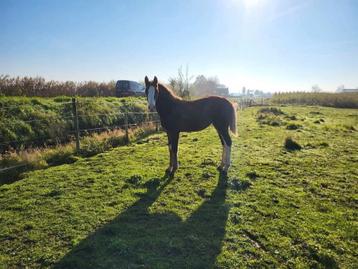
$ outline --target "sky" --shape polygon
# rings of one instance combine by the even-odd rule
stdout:
[[[143,80],[145,74],[152,78],[155,74],[164,83],[171,77],[176,77],[179,66],[188,67],[190,75],[194,78],[198,75],[215,76],[233,92],[239,92],[243,87],[268,91],[310,91],[313,85],[318,85],[322,90],[335,91],[338,86],[343,85],[347,88],[358,88],[358,0],[169,0],[133,0],[129,1],[109,0],[98,1],[94,0],[0,0],[0,74],[14,76],[41,76],[47,79],[83,81],[87,80],[106,81],[122,79]]]

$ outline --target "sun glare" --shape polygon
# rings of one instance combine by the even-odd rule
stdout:
[[[246,8],[253,8],[258,6],[264,1],[262,0],[242,0],[243,3]]]

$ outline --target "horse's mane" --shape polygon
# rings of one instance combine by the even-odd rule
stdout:
[[[182,98],[176,95],[173,91],[173,90],[169,88],[163,84],[160,83],[158,84],[160,93],[165,93],[163,94],[170,98],[178,100],[182,100]]]

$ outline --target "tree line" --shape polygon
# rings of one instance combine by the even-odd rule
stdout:
[[[193,82],[194,76],[189,76],[188,66],[184,73],[182,67],[179,67],[177,75],[173,77],[169,78],[169,85],[174,91],[178,95],[184,98],[190,98],[190,96],[194,96],[217,95],[228,95],[229,93],[228,89],[225,85],[221,85],[218,78],[214,76],[215,77],[208,77],[201,75],[196,76]]]
[[[303,105],[316,105],[332,107],[343,108],[358,108],[358,93],[336,93],[314,92],[293,92],[289,93],[275,93],[270,101],[274,104]]]
[[[87,96],[91,97],[98,96],[115,96],[115,81],[106,82],[84,81],[86,82],[63,81],[57,81],[51,80],[47,81],[42,77],[11,77],[7,75],[0,75],[0,95],[7,96],[34,96],[45,97],[68,96]]]
[[[68,96],[85,96],[89,97],[104,96],[116,96],[115,90],[116,86],[116,81],[103,82],[89,81],[80,82],[70,81],[59,81],[51,80],[47,81],[42,77],[26,77],[11,77],[7,75],[0,75],[0,96],[12,96],[45,97]],[[173,89],[176,94],[184,98],[190,98],[190,96],[200,96],[213,94],[220,95],[228,95],[228,89],[224,85],[220,85],[217,77],[206,77],[202,75],[197,76],[193,82],[193,76],[189,77],[187,70],[185,75],[180,67],[177,76],[169,78],[168,86]]]

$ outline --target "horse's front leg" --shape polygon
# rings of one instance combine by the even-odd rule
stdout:
[[[177,155],[178,147],[179,132],[167,132],[168,140],[168,145],[170,158],[170,162],[169,166],[166,170],[166,173],[169,174],[174,174],[178,167]]]
[[[172,142],[172,137],[171,133],[167,132],[168,141],[169,157],[169,166],[166,170],[166,174],[168,174],[172,173],[173,167],[173,159]]]

